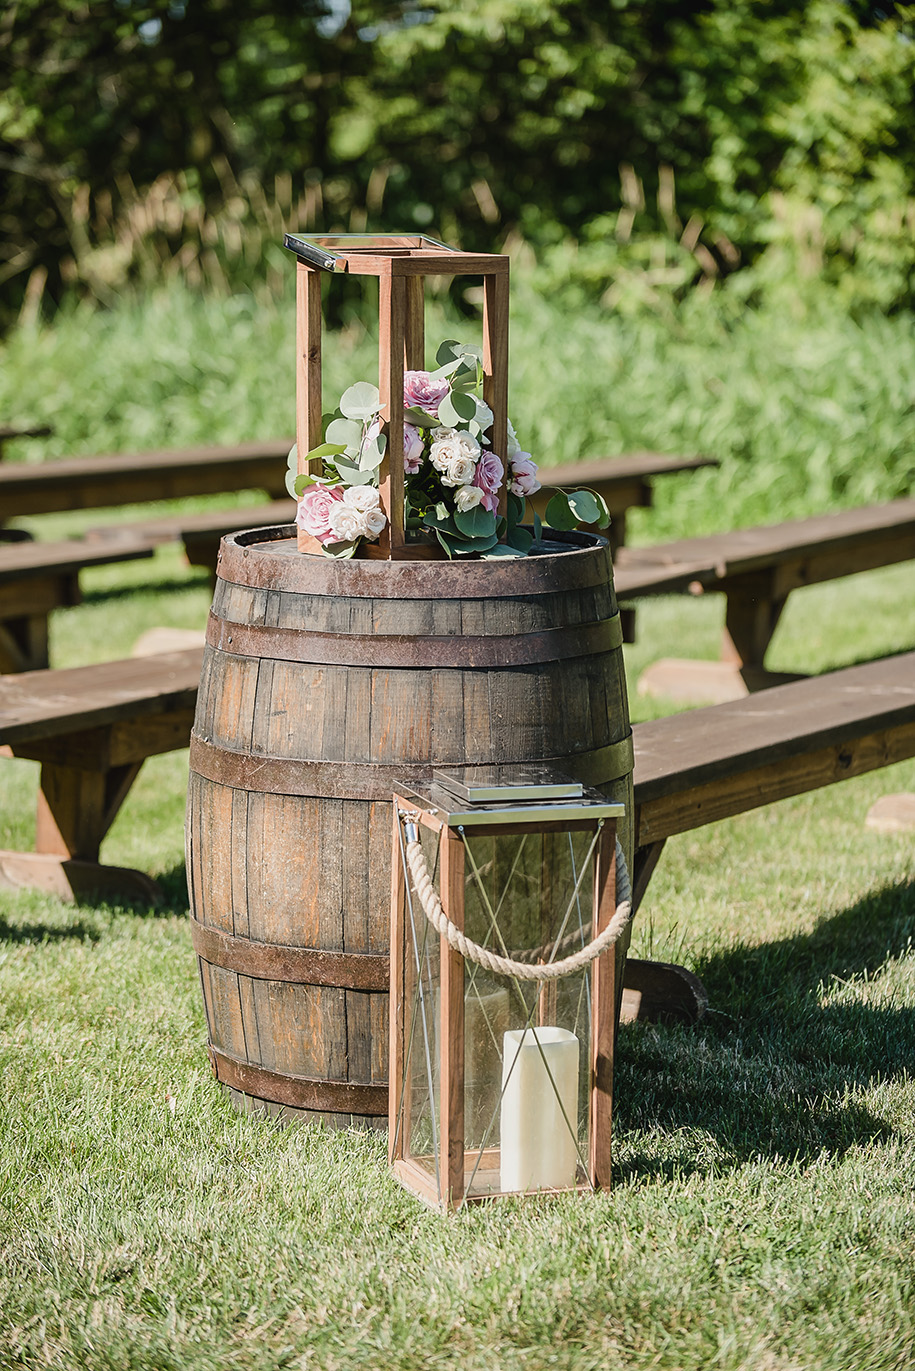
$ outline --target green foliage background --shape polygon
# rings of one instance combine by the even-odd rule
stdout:
[[[14,0],[0,20],[0,60],[8,77],[0,100],[1,314],[6,321],[58,301],[70,289],[107,301],[129,280],[149,281],[173,273],[213,286],[275,279],[282,230],[429,229],[466,247],[494,249],[523,240],[557,281],[614,305],[649,302],[735,275],[740,299],[755,299],[789,276],[836,282],[847,304],[890,308],[911,302],[915,247],[915,100],[915,9],[833,0],[639,0],[366,0],[305,0],[293,7],[226,0]]]

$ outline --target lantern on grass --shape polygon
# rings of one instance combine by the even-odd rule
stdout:
[[[609,1186],[613,1055],[615,1024],[614,945],[630,918],[629,882],[615,830],[624,806],[544,768],[469,767],[435,773],[431,785],[395,792],[391,947],[390,1160],[405,1188],[437,1207],[446,1208],[500,1195],[602,1189]]]

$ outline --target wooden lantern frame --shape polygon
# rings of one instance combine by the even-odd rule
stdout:
[[[319,474],[320,461],[306,461],[307,453],[322,443],[322,326],[321,275],[326,272],[376,277],[379,282],[378,380],[382,421],[388,443],[379,473],[380,502],[389,521],[375,544],[364,542],[359,552],[369,557],[399,560],[441,556],[439,547],[406,542],[404,523],[403,389],[404,370],[424,370],[424,281],[427,276],[475,275],[483,277],[483,397],[494,417],[488,433],[492,449],[507,461],[509,258],[504,254],[477,254],[459,251],[422,234],[330,235],[308,238],[287,234],[283,243],[297,255],[296,396],[296,436],[299,473]],[[298,545],[302,552],[322,552],[321,543],[299,530]],[[507,488],[504,483],[499,495],[499,514],[505,514]]]
[[[440,898],[445,914],[458,929],[464,930],[465,852],[463,836],[466,813],[452,813],[429,800],[428,792],[394,792],[390,1000],[389,1107],[389,1162],[404,1187],[433,1207],[447,1210],[514,1192],[467,1193],[466,1175],[476,1167],[479,1151],[465,1151],[464,1104],[464,1032],[465,958],[440,934],[439,993],[440,999],[438,1152],[435,1177],[409,1155],[410,1099],[403,1086],[408,1050],[408,1022],[415,982],[407,925],[407,884],[404,871],[402,822],[406,819],[438,836]],[[589,1192],[610,1188],[613,1069],[616,1019],[615,946],[611,945],[591,963],[587,1180],[568,1189]],[[592,936],[605,930],[616,909],[616,821],[625,807],[592,792],[593,814],[587,817],[562,817],[562,805],[533,807],[527,814],[520,806],[510,815],[494,815],[492,824],[476,819],[470,832],[475,836],[582,831],[598,835],[593,855]],[[482,1153],[490,1171],[498,1165],[500,1148],[492,1146]],[[542,982],[540,1008],[555,990],[555,983]]]

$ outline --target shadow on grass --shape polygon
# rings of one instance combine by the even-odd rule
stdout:
[[[39,944],[67,939],[86,940],[97,943],[102,936],[102,930],[98,927],[81,920],[75,920],[64,926],[58,926],[42,923],[27,923],[15,924],[0,916],[0,941],[15,944]]]
[[[915,1054],[915,1008],[894,1002],[890,988],[868,1004],[868,990],[844,989],[849,981],[864,985],[876,971],[910,949],[915,932],[915,883],[906,881],[872,894],[817,926],[813,931],[755,947],[736,947],[709,958],[696,968],[708,991],[712,1014],[697,1027],[636,1027],[621,1034],[615,1085],[616,1119],[620,1130],[685,1130],[696,1134],[696,1150],[673,1161],[632,1160],[621,1170],[638,1177],[672,1169],[705,1171],[709,1164],[739,1164],[759,1155],[806,1159],[896,1135],[852,1093],[910,1073]]]
[[[133,600],[142,595],[180,593],[198,589],[200,585],[208,583],[208,574],[205,568],[190,568],[186,577],[151,577],[141,585],[118,585],[107,587],[86,589],[81,596],[83,605],[102,604],[123,600]]]

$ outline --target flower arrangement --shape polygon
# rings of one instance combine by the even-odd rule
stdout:
[[[584,522],[606,528],[610,516],[603,498],[591,491],[555,492],[541,521],[535,512],[531,529],[523,526],[527,498],[541,489],[537,466],[530,453],[522,450],[510,422],[505,457],[493,452],[486,434],[494,417],[482,397],[482,350],[449,340],[438,348],[436,372],[408,371],[404,373],[404,522],[407,539],[434,536],[448,557],[524,557],[542,540],[542,523],[557,529],[572,529]],[[296,448],[290,454],[289,489],[298,501],[296,525],[315,538],[328,556],[352,557],[362,541],[375,541],[388,523],[377,488],[387,442],[381,431],[379,390],[368,382],[357,382],[344,392],[336,412],[326,422],[323,443],[306,454],[310,461],[321,460],[320,475],[295,474]],[[498,515],[499,494],[508,464],[507,514]]]

